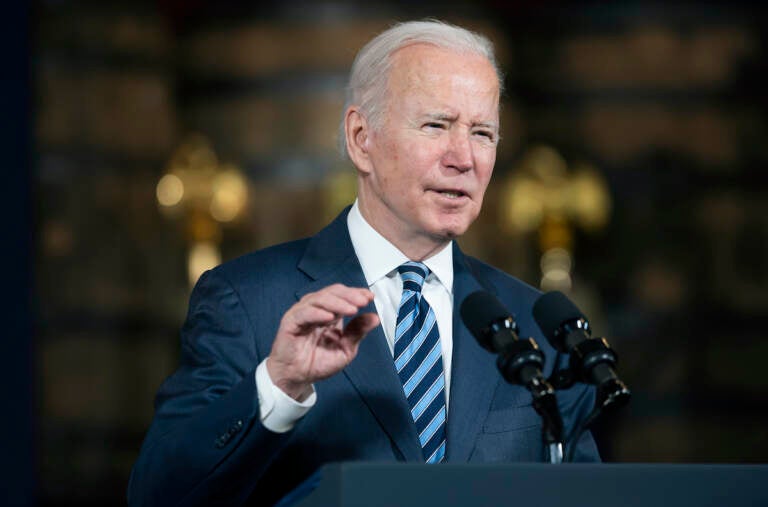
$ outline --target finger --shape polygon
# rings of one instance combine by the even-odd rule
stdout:
[[[373,329],[380,324],[380,319],[376,313],[363,313],[348,322],[342,334],[342,338],[349,340],[354,344],[358,343],[360,341]]]
[[[319,292],[309,297],[300,304],[307,305],[333,313],[339,316],[354,316],[359,310],[358,306],[350,302],[344,298],[328,292]]]
[[[359,308],[368,305],[374,298],[373,292],[366,288],[350,287],[340,284],[334,284],[320,291],[321,292],[327,292],[333,294],[338,297],[343,299]]]
[[[322,325],[329,324],[340,318],[337,314],[331,311],[310,305],[301,305],[295,307],[286,314],[292,324],[301,328],[309,326]]]

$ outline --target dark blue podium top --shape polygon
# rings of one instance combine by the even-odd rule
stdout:
[[[768,465],[644,464],[565,464],[443,465],[343,463],[327,465],[320,470],[318,488],[298,503],[299,507],[491,507],[501,506],[534,507],[574,506],[607,507],[691,506],[700,507],[747,507],[768,506]]]

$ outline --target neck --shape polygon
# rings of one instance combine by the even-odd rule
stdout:
[[[416,233],[410,233],[405,230],[399,230],[395,227],[388,228],[377,222],[375,218],[376,214],[365,205],[365,199],[358,198],[358,206],[361,214],[367,223],[377,232],[404,254],[412,261],[423,261],[433,256],[450,243],[451,238],[439,237]]]
[[[445,240],[438,244],[433,244],[430,248],[429,245],[424,245],[420,248],[411,248],[410,250],[405,246],[399,245],[393,242],[409,259],[409,260],[422,262],[436,254],[444,248],[451,240]]]

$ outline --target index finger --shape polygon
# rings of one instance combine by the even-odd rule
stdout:
[[[322,289],[318,292],[327,292],[359,308],[366,306],[374,299],[374,293],[367,288],[355,287],[351,287],[340,284],[335,284]]]

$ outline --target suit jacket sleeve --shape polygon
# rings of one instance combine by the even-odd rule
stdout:
[[[188,315],[181,334],[181,354],[178,370],[164,382],[157,395],[154,418],[131,474],[128,490],[128,504],[134,506],[206,505],[214,499],[217,505],[240,504],[248,497],[257,481],[284,445],[291,433],[277,434],[265,429],[260,421],[255,379],[255,369],[265,352],[257,350],[255,332],[274,333],[277,323],[267,322],[259,331],[259,323],[252,323],[236,289],[215,269],[203,275],[192,293]]]

